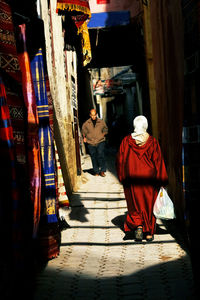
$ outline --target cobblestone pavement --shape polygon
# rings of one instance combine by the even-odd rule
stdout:
[[[61,252],[59,257],[50,261],[44,270],[38,275],[35,296],[35,300],[46,299],[56,300],[73,299],[96,299],[101,300],[114,299],[132,299],[136,300],[161,299],[194,299],[192,274],[190,260],[182,236],[175,231],[172,222],[167,225],[158,220],[158,231],[153,242],[149,243],[145,242],[139,243],[132,240],[123,240],[124,234],[122,230],[124,216],[127,210],[122,187],[116,178],[113,161],[109,160],[107,177],[95,177],[90,174],[91,162],[89,157],[85,155],[83,166],[85,181],[73,196],[71,209],[67,212],[65,217],[71,228],[62,232]]]

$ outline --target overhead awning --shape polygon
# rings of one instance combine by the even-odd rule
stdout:
[[[118,26],[126,25],[130,24],[132,19],[140,14],[143,10],[142,2],[141,1],[119,0],[118,1],[114,0],[89,0],[90,8],[92,15],[92,16],[88,25],[89,28],[100,28]]]
[[[100,28],[116,26],[124,25],[128,25],[130,22],[130,11],[112,11],[114,12],[110,12],[92,13],[92,14],[91,18],[88,24],[88,28]]]

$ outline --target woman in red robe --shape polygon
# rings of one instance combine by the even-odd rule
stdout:
[[[166,185],[168,181],[168,177],[158,141],[154,137],[149,135],[146,131],[148,127],[147,119],[143,116],[139,116],[134,119],[134,132],[130,135],[126,136],[122,141],[117,156],[116,164],[119,181],[123,184],[125,196],[127,203],[128,212],[127,213],[124,228],[126,234],[124,239],[130,238],[134,231],[136,240],[142,240],[144,235],[147,241],[152,241],[155,231],[156,219],[153,213],[153,207],[160,187]]]

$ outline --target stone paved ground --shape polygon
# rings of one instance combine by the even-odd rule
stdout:
[[[190,260],[182,236],[174,230],[174,226],[172,222],[165,224],[158,220],[158,233],[152,243],[143,242],[139,243],[132,240],[123,240],[124,234],[122,230],[124,216],[127,210],[122,187],[116,178],[113,160],[109,159],[107,175],[105,178],[90,175],[91,162],[89,157],[85,155],[83,166],[85,181],[73,196],[71,209],[65,215],[67,221],[72,227],[62,232],[62,240],[60,256],[49,262],[45,269],[38,275],[35,296],[35,300],[45,299],[58,300],[70,299],[74,300],[83,299],[113,300],[122,299],[146,300],[151,299],[194,299],[192,274]]]

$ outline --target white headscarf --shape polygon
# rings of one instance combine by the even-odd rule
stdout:
[[[132,138],[136,140],[136,144],[142,144],[146,142],[149,136],[148,132],[147,134],[148,122],[145,116],[141,115],[140,115],[136,117],[133,122],[134,130],[135,131],[131,134]]]

